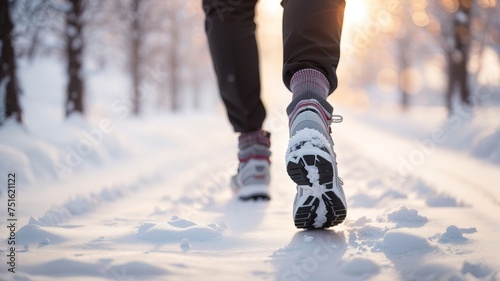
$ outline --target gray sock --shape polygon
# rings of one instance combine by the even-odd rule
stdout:
[[[290,88],[293,94],[292,101],[287,108],[287,113],[290,114],[294,110],[296,105],[302,100],[310,99],[314,99],[318,101],[325,109],[331,113],[333,109],[330,104],[326,101],[329,91],[330,85],[328,80],[323,73],[315,69],[308,68],[297,71],[292,77],[290,83]]]
[[[292,91],[294,100],[300,96],[303,98],[305,94],[309,94],[312,96],[309,98],[319,98],[326,99],[328,95],[330,86],[328,79],[323,75],[323,73],[315,69],[308,68],[297,71],[292,77],[290,83],[290,87]]]

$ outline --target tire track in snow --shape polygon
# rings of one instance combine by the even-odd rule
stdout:
[[[118,204],[131,196],[137,197],[144,193],[152,192],[148,187],[163,183],[167,185],[188,186],[193,177],[183,177],[183,172],[195,170],[197,174],[208,175],[214,172],[215,166],[199,163],[199,158],[210,159],[218,157],[217,152],[212,150],[204,150],[205,146],[194,147],[195,152],[190,154],[174,152],[170,150],[164,151],[160,153],[156,152],[136,159],[129,159],[122,167],[115,167],[113,174],[107,174],[107,169],[87,172],[88,177],[96,180],[90,183],[100,182],[105,178],[118,183],[114,183],[97,188],[93,187],[91,192],[69,195],[66,200],[44,211],[42,216],[37,218],[31,213],[29,221],[42,226],[56,226],[71,221],[74,217],[86,215],[100,210],[103,205]],[[75,176],[57,185],[65,187],[76,185],[81,186],[78,181],[82,179],[82,175]],[[120,174],[129,176],[134,175],[131,179],[115,178]],[[180,196],[179,192],[175,192],[171,195]],[[75,192],[82,192],[82,187]],[[130,173],[130,169],[134,169],[134,173]]]

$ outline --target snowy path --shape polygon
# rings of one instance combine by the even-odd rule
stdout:
[[[17,232],[18,252],[17,280],[175,280],[275,280],[496,280],[500,265],[497,254],[500,250],[500,225],[498,217],[500,210],[500,168],[462,153],[437,146],[428,154],[410,138],[399,136],[380,127],[369,126],[359,118],[347,115],[345,122],[333,128],[339,160],[339,170],[345,181],[345,190],[349,201],[348,218],[344,224],[330,230],[301,231],[294,228],[291,216],[294,187],[284,171],[284,151],[288,137],[282,126],[274,126],[272,141],[272,198],[270,202],[244,203],[233,200],[227,185],[229,177],[235,170],[235,135],[230,133],[223,117],[168,117],[134,122],[132,128],[118,127],[131,138],[134,128],[143,133],[142,138],[156,139],[127,158],[106,162],[100,167],[69,175],[62,183],[46,182],[20,195],[19,222],[24,227]],[[10,274],[2,267],[1,280],[14,280]],[[30,215],[38,219],[28,222]]]

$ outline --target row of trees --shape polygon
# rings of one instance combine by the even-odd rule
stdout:
[[[79,0],[0,0],[0,95],[3,107],[0,122],[5,118],[12,117],[21,122],[23,114],[18,102],[22,86],[18,83],[16,75],[16,58],[52,55],[64,58],[67,66],[67,81],[65,111],[67,116],[75,112],[85,113],[85,74],[83,70],[84,58],[92,58],[105,64],[114,63],[127,70],[133,89],[130,99],[130,110],[137,115],[141,112],[145,79],[159,64],[167,76],[160,81],[163,90],[156,103],[160,107],[169,106],[173,112],[180,107],[179,93],[188,83],[193,94],[198,94],[209,66],[204,36],[202,32],[203,20],[199,1],[171,0],[117,0],[101,1]],[[442,66],[447,75],[445,95],[448,108],[451,112],[453,93],[460,93],[460,100],[467,105],[472,103],[471,92],[478,84],[478,75],[488,67],[483,62],[484,53],[493,50],[498,56],[500,49],[500,4],[495,0],[366,0],[364,4],[371,7],[368,18],[360,28],[352,33],[354,45],[359,44],[364,51],[355,56],[359,61],[350,65],[370,69],[370,74],[354,70],[349,72],[357,84],[371,84],[375,79],[373,73],[389,62],[398,69],[398,82],[401,94],[400,102],[405,108],[410,102],[412,85],[416,84],[409,69],[425,72],[424,63],[439,56],[445,59]]]
[[[423,39],[426,45],[424,49],[443,52],[446,58],[448,81],[445,96],[445,100],[447,108],[451,112],[453,109],[452,99],[454,94],[458,90],[460,94],[460,101],[465,105],[471,105],[471,87],[469,86],[468,69],[469,55],[472,42],[472,28],[471,24],[473,7],[479,11],[480,7],[477,1],[467,0],[462,0],[450,1],[442,0],[429,3],[428,2],[416,1],[411,3],[404,13],[413,21],[414,26],[407,36],[399,40],[400,48],[400,69],[406,69],[412,64],[408,53],[411,42],[411,36],[417,32],[414,28],[424,28],[424,32],[428,34],[427,40]],[[402,86],[401,93],[401,103],[404,108],[409,107],[409,93]],[[412,82],[410,81],[403,81],[404,85]],[[429,6],[421,4],[428,3]]]
[[[0,68],[0,96],[3,100],[4,112],[0,118],[0,122],[6,118],[13,117],[22,122],[22,112],[19,102],[22,86],[18,82],[16,75],[16,57],[57,56],[65,59],[67,77],[65,111],[66,117],[76,112],[85,114],[85,83],[84,60],[90,58],[103,64],[115,64],[125,69],[130,77],[132,89],[130,103],[131,113],[140,114],[142,105],[144,81],[151,70],[160,67],[165,76],[158,82],[163,90],[158,96],[156,104],[160,107],[169,107],[173,112],[180,108],[179,94],[183,86],[190,84],[193,93],[199,93],[204,78],[202,74],[208,66],[202,27],[201,5],[195,1],[169,0],[120,0],[102,1],[80,0],[18,0],[14,1],[0,0],[0,33],[1,63],[5,67]],[[185,77],[184,73],[189,73],[189,77]]]
[[[445,97],[446,105],[449,111],[453,111],[453,104],[452,102],[454,94],[458,93],[459,99],[463,105],[470,106],[473,102],[473,89],[479,86],[478,76],[480,72],[484,70],[483,66],[485,50],[488,48],[494,50],[498,56],[500,53],[500,35],[498,31],[500,28],[500,19],[496,15],[500,14],[500,4],[495,0],[441,0],[441,6],[434,2],[429,2],[429,9],[439,21],[441,32],[433,34],[433,38],[444,53],[446,58],[448,79]],[[475,60],[477,66],[473,69],[471,66],[471,59]]]
[[[362,42],[362,47],[355,57],[357,61],[350,65],[364,65],[366,69],[370,69],[370,73],[352,71],[353,80],[366,84],[375,83],[374,74],[388,67],[396,70],[396,77],[400,93],[399,101],[403,108],[409,107],[413,94],[430,89],[423,81],[416,81],[415,76],[422,77],[429,74],[425,73],[428,62],[438,63],[445,74],[443,78],[444,91],[442,96],[449,111],[453,111],[453,98],[458,93],[460,102],[465,105],[473,105],[473,92],[479,85],[478,76],[488,70],[489,66],[483,63],[485,54],[489,51],[495,51],[497,58],[500,54],[500,17],[500,3],[494,0],[380,0],[366,3],[370,5],[369,20],[354,29],[353,36],[362,37],[356,41]]]

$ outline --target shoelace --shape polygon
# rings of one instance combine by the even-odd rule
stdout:
[[[343,120],[343,116],[339,115],[332,115],[330,121],[331,119],[331,123],[341,123]]]
[[[343,116],[339,115],[332,115],[330,121],[331,119],[331,123],[341,123],[343,120]],[[344,184],[344,182],[342,178],[340,177],[338,177],[339,182],[342,187]],[[330,134],[332,133],[331,128],[330,126],[329,128]]]
[[[332,115],[330,119],[328,121],[328,129],[330,134],[332,134],[331,124],[334,123],[341,123],[343,120],[343,116],[339,115]]]

